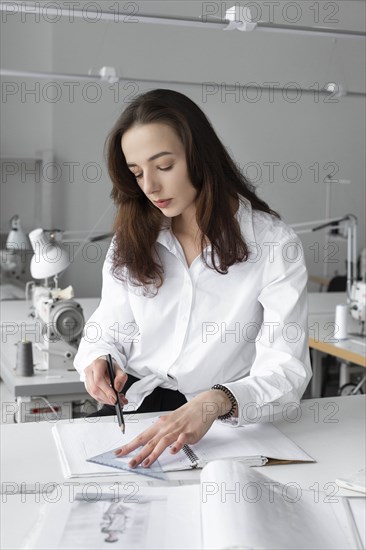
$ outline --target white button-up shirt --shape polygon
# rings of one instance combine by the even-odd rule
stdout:
[[[186,396],[187,400],[219,383],[226,386],[237,399],[239,413],[237,426],[250,422],[271,420],[290,406],[296,407],[311,377],[307,328],[307,297],[306,292],[307,274],[301,242],[293,230],[272,215],[254,210],[246,199],[240,198],[239,208],[235,215],[250,250],[249,260],[230,266],[227,274],[221,274],[206,266],[201,254],[188,266],[182,247],[172,231],[170,219],[158,235],[156,248],[164,267],[164,283],[155,296],[145,296],[141,288],[118,280],[111,273],[113,240],[103,267],[103,283],[101,301],[97,309],[86,324],[74,365],[84,381],[84,368],[100,356],[110,353],[125,371],[141,379],[132,385],[126,394],[129,404],[126,410],[135,410],[156,386],[178,390]],[[211,244],[205,250],[207,262],[211,265]],[[213,411],[208,403],[207,412]]]

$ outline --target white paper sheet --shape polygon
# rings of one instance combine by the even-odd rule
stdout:
[[[364,549],[366,548],[366,498],[354,497],[348,497],[347,500],[352,517],[353,522],[357,532],[357,536],[360,542],[361,547]]]
[[[68,498],[63,498],[53,504],[48,503],[37,531],[23,543],[23,548],[40,550],[71,549],[75,550],[112,548],[141,549],[158,549],[187,550],[201,548],[201,542],[199,486],[186,486],[177,488],[169,487],[150,488],[144,487],[131,498],[131,493],[117,495],[104,490],[95,494],[95,501],[92,500],[93,496],[89,491],[88,499],[74,500],[70,502]]]
[[[280,485],[261,473],[234,461],[215,461],[206,466],[201,475],[202,525],[204,548],[217,549],[237,548],[282,550],[295,548],[299,550],[312,548],[320,550],[357,548],[346,518],[342,500],[332,503],[322,501],[314,502],[314,495],[311,491],[307,492],[301,490],[296,484]]]
[[[124,441],[117,422],[105,422],[93,423],[85,422],[81,423],[59,422],[52,428],[52,431],[58,451],[64,476],[67,478],[74,477],[81,477],[111,475],[118,475],[118,471],[112,470],[108,467],[98,465],[86,462],[87,459],[106,450],[106,444],[108,450],[115,448],[122,445]]]
[[[235,427],[224,424],[218,421],[212,427],[201,441],[196,444],[190,446],[202,459],[205,462],[215,459],[219,459],[231,457],[262,456],[281,460],[308,461],[313,461],[313,459],[271,423],[265,423],[251,424],[240,427]]]

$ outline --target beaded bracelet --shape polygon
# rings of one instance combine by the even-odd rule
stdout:
[[[231,406],[231,408],[228,413],[218,416],[219,421],[220,420],[225,420],[233,416],[236,406],[236,400],[234,396],[229,389],[224,386],[220,384],[216,384],[210,388],[213,390],[220,390],[224,392],[230,400]]]

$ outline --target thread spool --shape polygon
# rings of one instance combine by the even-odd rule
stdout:
[[[336,307],[335,318],[335,322],[334,337],[339,340],[348,339],[347,321],[348,323],[348,305],[338,304]]]
[[[15,371],[17,376],[31,376],[34,374],[33,363],[33,357],[32,342],[28,341],[20,341],[17,343],[16,366]]]

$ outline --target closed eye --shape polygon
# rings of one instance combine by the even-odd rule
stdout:
[[[168,171],[172,169],[173,167],[173,165],[170,166],[165,168],[162,168],[158,167],[158,170],[163,171]],[[143,173],[139,174],[133,174],[136,179],[140,179],[143,175]]]

